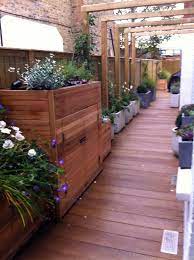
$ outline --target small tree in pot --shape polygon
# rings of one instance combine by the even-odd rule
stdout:
[[[179,142],[179,164],[181,168],[191,168],[192,162],[193,141],[193,135],[194,125],[191,125],[182,127],[178,130],[177,131],[177,135],[181,137],[181,139]]]
[[[148,108],[150,104],[150,95],[151,91],[148,89],[146,85],[142,83],[142,84],[138,86],[137,91],[138,95],[140,99],[140,103],[142,108]]]
[[[171,98],[170,100],[171,104],[171,107],[175,108],[179,107],[180,99],[180,83],[174,83],[174,85],[172,85],[170,90],[171,94]]]
[[[157,84],[157,89],[160,90],[167,90],[167,83],[170,76],[170,73],[166,70],[161,70],[160,72],[159,70]]]

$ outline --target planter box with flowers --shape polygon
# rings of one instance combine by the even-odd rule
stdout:
[[[177,135],[180,136],[179,147],[179,164],[182,169],[191,168],[192,162],[193,143],[193,133],[194,127],[193,125],[189,125],[191,126],[182,127],[177,131]]]
[[[21,90],[0,90],[1,101],[8,109],[8,119],[15,122],[18,126],[22,128],[27,138],[36,140],[48,154],[52,162],[63,167],[66,173],[66,178],[60,177],[58,181],[60,186],[63,185],[66,179],[71,188],[67,194],[60,200],[58,211],[59,216],[63,216],[69,208],[89,184],[100,170],[99,149],[99,132],[101,101],[100,82],[87,82],[80,79],[77,74],[73,79],[72,70],[73,64],[63,65],[56,63],[52,56],[40,62],[38,60],[32,68],[27,68],[25,72],[21,75],[27,85]],[[75,67],[74,74],[79,70]],[[65,187],[59,193],[63,193]],[[84,69],[81,69],[82,75]],[[70,85],[77,84],[73,86]]]
[[[134,113],[133,109],[133,105],[131,102],[129,105],[125,106],[124,107],[125,122],[125,124],[128,124],[133,118]],[[135,105],[134,108],[135,110]]]
[[[40,148],[39,148],[33,143],[26,142],[24,135],[18,127],[9,125],[4,120],[0,120],[0,204],[0,254],[2,259],[7,259],[14,256],[19,247],[23,245],[28,239],[37,229],[41,222],[53,219],[55,215],[55,204],[59,199],[57,195],[57,188],[58,190],[57,180],[58,176],[64,174],[64,170],[55,166],[49,162],[47,157]],[[1,104],[0,113],[2,109],[2,105]],[[63,184],[67,187],[67,183]]]
[[[181,84],[177,83],[171,86],[171,88],[170,93],[171,91],[170,97],[170,101],[172,109],[173,108],[178,108],[180,103],[180,85]]]
[[[150,92],[149,94],[150,102],[155,101],[156,99],[156,83],[153,81],[155,80],[153,80],[147,76],[143,79],[143,80],[141,85],[145,86]]]
[[[179,127],[186,126],[187,126],[194,123],[194,104],[190,104],[188,105],[184,105],[181,109],[177,117],[176,122],[176,127],[181,128]]]

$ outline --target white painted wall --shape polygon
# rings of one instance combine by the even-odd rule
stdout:
[[[181,88],[180,95],[181,93],[180,102],[180,107],[181,107],[186,104],[194,103],[194,35],[192,34],[188,35],[186,35],[185,39],[184,44],[182,47],[182,59],[181,78]]]
[[[4,15],[1,19],[3,42],[4,47],[12,48],[31,49],[43,50],[54,51],[63,51],[63,39],[56,27],[29,20],[16,17],[8,15]]]

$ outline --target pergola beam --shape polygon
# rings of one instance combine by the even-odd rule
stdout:
[[[133,29],[125,29],[124,33],[126,34],[131,33],[146,32],[144,31],[149,32],[159,31],[172,30],[179,30],[190,29],[194,29],[194,22],[193,24],[179,25],[160,26],[152,27],[141,27]]]
[[[117,24],[117,27],[122,28],[132,28],[136,27],[153,26],[166,25],[170,25],[183,24],[194,23],[194,18],[183,18],[179,19],[172,20],[172,19],[167,20],[153,21],[134,22],[123,23]]]
[[[194,33],[194,30],[170,30],[168,31],[164,30],[166,31],[161,31],[149,32],[135,33],[132,35],[136,37],[145,36],[151,36],[160,35],[179,34],[187,34]]]
[[[104,3],[87,5],[83,5],[81,9],[83,13],[84,12],[93,12],[108,11],[118,9],[122,9],[138,7],[149,6],[153,6],[171,4],[184,3],[189,2],[193,2],[190,0],[142,0],[130,0],[132,1],[120,2]]]
[[[102,16],[101,21],[105,21],[107,22],[123,20],[134,19],[148,18],[159,17],[166,17],[175,16],[186,15],[190,15],[194,14],[194,8],[184,8],[186,9],[174,10],[163,11],[153,12],[144,12],[140,13],[140,12],[126,14],[124,15],[112,15]]]

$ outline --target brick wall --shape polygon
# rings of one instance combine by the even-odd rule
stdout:
[[[57,27],[62,36],[64,40],[64,52],[73,52],[74,40],[78,33],[80,33],[82,24],[81,5],[86,4],[98,3],[105,2],[111,2],[114,0],[54,0],[56,1],[50,0],[1,0],[0,11],[1,16],[6,14],[10,14],[15,15],[18,17],[25,18],[52,25]],[[91,32],[95,32],[95,36],[94,40],[97,48],[95,54],[100,54],[101,45],[100,40],[101,32],[99,17],[105,14],[103,11],[99,13],[95,14],[97,18],[96,21],[97,26],[91,29]],[[110,29],[113,25],[109,24],[108,34],[109,46],[109,53],[111,53],[112,43],[110,37]],[[113,12],[105,12],[108,14]]]
[[[72,11],[71,4],[71,0],[54,0],[56,1],[50,0],[1,0],[0,11],[1,16],[7,14],[13,14],[19,17],[31,19],[36,21],[52,25],[57,27],[62,36],[64,40],[64,51],[68,52],[72,52],[73,50],[72,24],[71,17],[72,17],[71,13]]]

